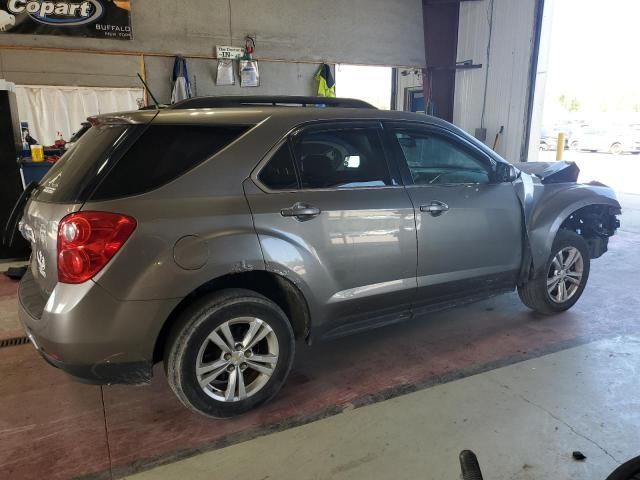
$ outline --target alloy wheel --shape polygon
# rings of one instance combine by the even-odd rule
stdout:
[[[278,340],[272,328],[267,322],[255,317],[238,317],[222,323],[211,332],[200,347],[196,362],[196,374],[199,385],[206,394],[216,400],[226,402],[235,402],[243,400],[255,394],[264,387],[272,375],[277,364],[279,351]]]
[[[565,247],[556,254],[553,258],[548,272],[547,281],[547,290],[551,300],[557,303],[562,303],[566,302],[574,296],[578,290],[582,282],[584,264],[582,256],[579,250],[574,247]]]
[[[623,153],[623,148],[621,144],[619,143],[614,143],[610,148],[610,153],[615,155],[619,155]]]

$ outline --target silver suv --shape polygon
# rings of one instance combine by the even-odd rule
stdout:
[[[79,378],[96,383],[149,383],[154,363],[163,362],[171,389],[186,406],[207,416],[226,417],[242,413],[273,397],[282,388],[293,363],[295,340],[316,341],[395,323],[438,310],[517,289],[525,305],[547,315],[569,309],[584,292],[591,260],[603,254],[618,225],[619,205],[612,190],[600,184],[576,184],[578,168],[568,163],[512,165],[456,127],[430,116],[378,110],[356,100],[281,97],[195,98],[169,108],[93,117],[92,127],[31,192],[19,229],[32,245],[31,265],[19,289],[20,315],[29,338],[47,361]]]

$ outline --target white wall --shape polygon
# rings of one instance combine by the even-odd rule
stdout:
[[[472,59],[476,63],[482,63],[484,68],[473,70],[460,70],[456,75],[454,106],[454,123],[473,135],[476,128],[483,126],[487,129],[486,143],[491,146],[500,127],[504,125],[504,132],[498,143],[497,152],[510,161],[520,160],[525,128],[531,56],[534,42],[535,14],[535,0],[481,0],[483,1],[461,2],[460,7],[458,48],[457,61]],[[488,50],[490,24],[492,20],[490,49]],[[481,118],[484,104],[484,120]]]

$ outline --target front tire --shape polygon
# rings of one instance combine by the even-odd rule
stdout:
[[[640,480],[640,457],[635,457],[621,465],[608,476],[606,480]]]
[[[588,246],[582,237],[573,231],[561,229],[557,234],[553,244],[551,253],[543,272],[523,286],[518,286],[518,294],[525,305],[537,312],[548,315],[565,311],[572,307],[580,297],[586,285],[590,269],[590,260]]]
[[[201,298],[183,312],[170,333],[165,351],[164,363],[169,385],[182,403],[191,410],[210,417],[223,418],[241,414],[271,399],[283,386],[291,368],[295,349],[293,330],[285,314],[276,304],[265,297],[249,290],[229,289]]]

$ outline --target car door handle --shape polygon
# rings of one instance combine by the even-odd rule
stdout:
[[[321,209],[302,203],[298,202],[292,206],[287,208],[282,209],[280,213],[284,217],[295,217],[300,220],[307,220],[316,216],[321,213]]]
[[[449,206],[445,203],[440,201],[432,201],[427,205],[420,205],[420,212],[429,212],[432,216],[436,216],[440,215],[446,211],[449,210]]]

